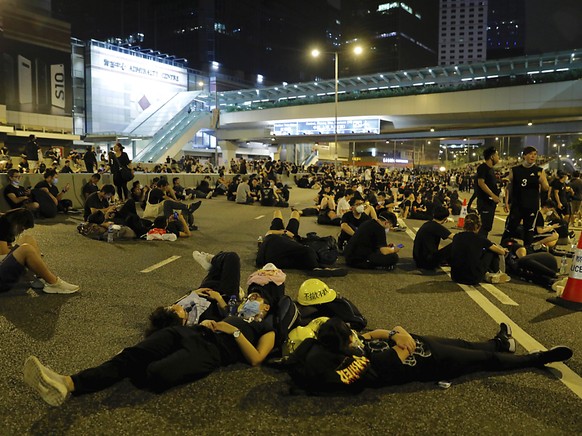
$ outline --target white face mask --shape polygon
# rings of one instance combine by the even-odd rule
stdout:
[[[58,183],[58,179],[59,178],[55,177],[52,182],[53,185],[56,185]]]
[[[385,232],[387,236],[388,235],[390,231],[390,228],[385,228]]]
[[[357,213],[361,214],[362,213],[365,211],[365,206],[363,205],[357,205],[355,209]]]
[[[13,186],[18,187],[20,183],[19,180],[12,180],[11,183]]]

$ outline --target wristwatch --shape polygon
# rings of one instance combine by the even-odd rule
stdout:
[[[241,333],[241,331],[239,330],[235,330],[232,334],[235,339],[239,337]]]
[[[393,336],[399,333],[401,333],[397,330],[391,330],[388,335],[390,340]]]

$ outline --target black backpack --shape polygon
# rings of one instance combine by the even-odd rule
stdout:
[[[298,304],[298,306],[301,316],[300,325],[306,325],[314,319],[323,316],[331,318],[333,317],[337,317],[344,321],[353,329],[357,331],[363,330],[367,325],[367,319],[362,315],[360,311],[351,301],[344,297],[337,296],[332,302],[322,304],[305,306]]]
[[[301,241],[302,244],[310,247],[316,252],[319,264],[322,265],[334,265],[339,256],[338,245],[336,239],[332,236],[327,236],[323,237],[319,236],[314,232],[309,232]]]

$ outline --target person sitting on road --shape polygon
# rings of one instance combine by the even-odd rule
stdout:
[[[238,204],[252,204],[257,199],[253,195],[250,187],[248,182],[250,178],[245,174],[241,179],[241,180],[237,187],[236,192],[235,202]]]
[[[33,200],[30,189],[27,189],[20,185],[21,175],[17,169],[13,168],[7,171],[7,176],[10,183],[4,189],[4,196],[11,209],[19,208],[22,207],[33,212],[37,211],[39,208],[39,203]]]
[[[505,257],[506,271],[510,274],[515,276],[523,280],[537,284],[549,290],[553,290],[552,287],[558,278],[558,263],[555,256],[549,253],[543,251],[537,252],[533,252],[522,245],[514,238],[507,238],[500,244],[509,251]]]
[[[557,230],[561,227],[561,223],[557,222],[550,224],[550,221],[555,212],[556,206],[554,201],[547,199],[542,202],[541,207],[536,214],[531,231],[533,235],[533,242],[527,249],[531,252],[549,251],[552,252],[558,241],[559,237]]]
[[[444,226],[449,216],[449,210],[443,206],[437,206],[435,209],[433,219],[423,224],[418,231],[414,240],[413,253],[413,257],[417,267],[419,268],[432,270],[438,268],[441,264],[450,262],[450,257],[451,245],[449,244],[439,249],[440,240],[452,240],[454,235]]]
[[[386,239],[386,233],[397,225],[397,219],[395,214],[391,212],[382,212],[377,218],[366,221],[360,225],[355,233],[346,245],[344,249],[344,254],[347,266],[364,269],[384,269],[389,270],[393,269],[399,259],[398,254],[400,248],[388,243]]]
[[[260,268],[268,263],[272,263],[283,269],[295,269],[311,271],[314,275],[329,276],[336,276],[346,275],[346,270],[339,268],[333,268],[329,265],[320,264],[317,253],[314,249],[301,243],[301,238],[298,233],[299,231],[299,211],[292,211],[287,226],[284,225],[282,214],[280,210],[275,210],[273,216],[270,228],[259,247],[256,259],[256,266]]]
[[[158,204],[163,202],[163,216],[167,219],[173,214],[174,210],[180,210],[186,217],[190,230],[195,230],[198,228],[194,224],[194,220],[193,213],[201,206],[201,201],[190,204],[189,206],[177,200],[166,178],[162,176],[157,182],[156,186],[151,189],[148,195],[148,202],[152,204]]]
[[[371,206],[364,204],[364,201],[359,194],[356,196],[352,196],[349,201],[350,210],[344,213],[341,218],[342,222],[340,228],[341,230],[338,239],[338,246],[341,251],[354,234],[361,224],[373,218],[376,218],[376,214],[374,210]],[[373,217],[369,215],[373,213]]]
[[[99,189],[98,184],[102,176],[98,173],[94,173],[96,174],[91,175],[90,179],[87,183],[83,185],[81,195],[82,193],[82,197],[85,201],[89,196],[95,192],[99,191]]]
[[[511,280],[505,272],[500,270],[501,264],[500,257],[505,257],[507,250],[489,240],[478,233],[481,226],[481,222],[479,216],[475,214],[468,214],[465,218],[463,230],[464,231],[455,235],[451,244],[450,255],[451,276],[454,282],[469,285],[475,285],[485,280],[491,283],[505,283]]]
[[[0,292],[6,292],[13,288],[21,279],[28,269],[45,282],[40,282],[43,292],[48,293],[70,294],[79,290],[79,286],[68,283],[63,280],[50,271],[42,259],[40,250],[35,239],[29,235],[20,236],[23,231],[34,227],[34,219],[31,211],[23,208],[18,208],[10,211],[0,216]],[[14,243],[19,237],[19,244]]]
[[[63,195],[69,191],[70,185],[67,183],[61,191],[57,188],[58,179],[56,170],[52,169],[47,169],[44,173],[44,180],[36,184],[33,191],[33,195],[35,199],[39,204],[39,211],[41,215],[47,218],[52,218],[56,216],[57,212],[67,212],[72,206],[72,201],[68,199],[62,199]]]
[[[338,199],[336,209],[336,213],[338,217],[343,218],[343,214],[351,210],[350,200],[354,197],[354,191],[350,189],[346,189],[343,196]]]
[[[336,392],[357,393],[367,388],[375,388],[417,381],[424,382],[439,382],[482,371],[506,371],[528,368],[539,368],[551,362],[566,361],[572,357],[573,351],[565,346],[559,346],[546,351],[523,355],[515,355],[516,343],[509,324],[501,323],[499,331],[492,339],[482,342],[471,342],[464,340],[410,334],[402,326],[396,326],[391,330],[378,329],[358,335],[338,318],[331,318],[319,327],[317,339],[311,338],[304,340],[286,362],[286,367],[294,382],[298,387],[310,393]]]
[[[317,205],[319,209],[317,223],[323,225],[329,225],[340,226],[341,222],[341,218],[337,216],[335,199],[331,184],[327,183],[323,187],[318,194],[317,201]]]
[[[124,349],[109,360],[96,367],[84,370],[71,376],[59,374],[46,367],[34,356],[27,357],[24,366],[24,381],[47,403],[54,406],[59,406],[72,394],[76,396],[101,391],[127,378],[155,392],[162,392],[172,387],[197,380],[208,375],[220,367],[240,362],[248,363],[252,366],[259,366],[274,348],[275,342],[275,332],[264,320],[271,308],[268,297],[257,292],[252,292],[239,307],[237,314],[228,316],[221,321],[205,320],[195,327],[187,327],[188,315],[184,309],[175,308],[173,316],[174,322],[172,326],[155,331],[137,344]]]

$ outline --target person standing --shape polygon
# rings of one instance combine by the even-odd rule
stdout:
[[[483,152],[484,162],[477,167],[475,192],[477,197],[477,209],[480,216],[482,225],[479,234],[487,238],[490,231],[492,230],[496,207],[500,200],[499,195],[500,191],[498,187],[496,176],[493,168],[500,160],[498,152],[495,147],[489,147]]]
[[[540,201],[540,186],[544,191],[549,191],[549,185],[545,173],[542,168],[536,165],[537,155],[537,150],[531,146],[526,146],[522,152],[523,160],[522,164],[512,168],[509,174],[509,182],[506,188],[505,202],[504,209],[509,212],[504,232],[502,236],[502,240],[513,236],[517,236],[517,228],[521,221],[523,223],[524,233],[523,238],[525,246],[530,245],[533,241],[533,234],[531,230],[536,214],[539,209]]]
[[[39,155],[40,147],[36,141],[36,138],[34,134],[31,134],[28,141],[25,146],[25,152],[26,158],[28,162],[30,172],[34,173],[38,167],[39,161]]]
[[[85,162],[86,172],[89,173],[93,173],[97,167],[98,166],[96,153],[95,152],[93,148],[93,146],[89,146],[83,156],[84,164]]]
[[[113,152],[110,153],[110,162],[111,172],[113,176],[113,182],[116,187],[118,196],[121,201],[129,199],[129,190],[127,186],[129,180],[125,180],[122,175],[122,169],[128,168],[131,169],[130,166],[131,162],[127,154],[123,151],[124,149],[123,145],[118,142],[113,146]]]

